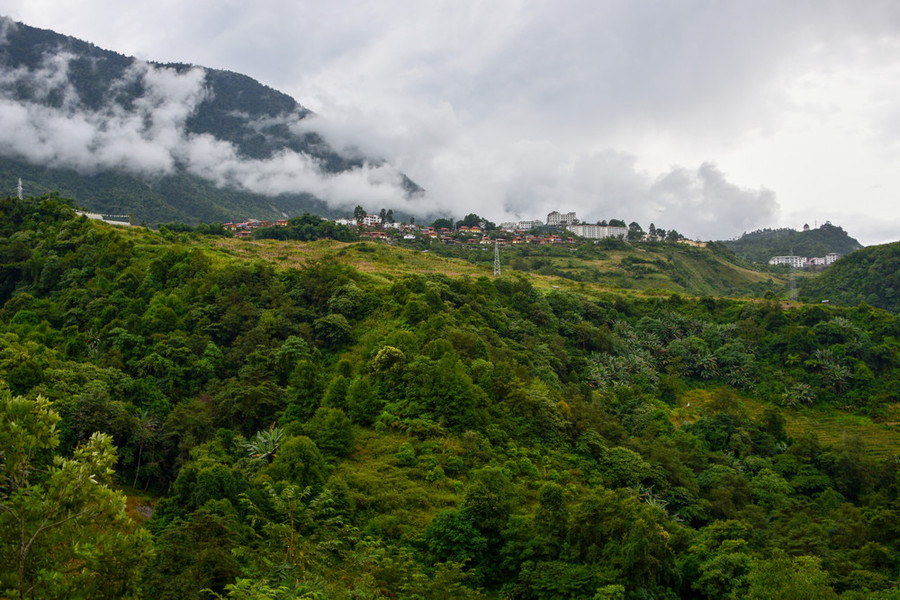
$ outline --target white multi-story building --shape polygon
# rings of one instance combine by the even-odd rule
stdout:
[[[366,214],[361,223],[365,226],[373,226],[380,225],[382,221],[381,217],[376,214]]]
[[[828,266],[835,262],[841,255],[837,253],[830,253],[823,257],[811,257],[811,258],[796,256],[777,256],[773,257],[768,261],[770,265],[789,265],[795,268],[802,268],[807,267],[811,268]]]
[[[615,237],[623,239],[627,237],[628,231],[627,227],[600,225],[580,224],[578,225],[569,225],[565,228],[571,232],[580,237],[595,239],[601,239]]]
[[[807,257],[793,256],[774,256],[769,261],[769,265],[789,265],[795,268],[802,268],[807,261]]]
[[[539,220],[523,220],[518,222],[517,227],[518,230],[527,231],[538,228],[543,226],[543,222]]]
[[[557,211],[553,211],[547,215],[547,226],[564,226],[576,224],[577,222],[576,212],[561,213]]]

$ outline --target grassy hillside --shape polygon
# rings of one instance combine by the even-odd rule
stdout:
[[[696,248],[676,243],[631,244],[611,239],[597,244],[587,241],[576,245],[538,246],[527,244],[506,246],[500,249],[501,270],[527,273],[543,282],[553,281],[553,285],[561,285],[583,289],[596,285],[609,289],[672,292],[694,295],[743,296],[764,296],[768,291],[778,296],[785,291],[786,281],[780,276],[758,271],[720,246],[712,245],[707,248]],[[445,258],[453,258],[479,266],[481,274],[493,273],[494,246],[475,245],[413,244],[406,246],[401,241],[395,245],[401,252],[415,249]],[[368,251],[387,257],[396,251],[382,245]],[[401,256],[412,257],[414,253]]]
[[[708,296],[761,297],[767,294],[779,297],[786,294],[787,283],[783,276],[757,271],[722,247],[696,248],[674,243],[632,244],[608,241],[603,244],[584,243],[579,245],[535,246],[528,244],[501,247],[500,252],[502,272],[529,274],[536,286],[542,288],[560,287],[585,292],[597,286],[608,289]],[[283,267],[299,267],[307,260],[328,255],[363,272],[375,274],[391,279],[409,273],[483,276],[493,274],[494,247],[484,245],[447,245],[440,242],[396,240],[390,244],[369,241],[342,243],[325,240],[309,244],[287,244],[267,239],[219,238],[208,242],[221,252],[247,259],[261,258]]]

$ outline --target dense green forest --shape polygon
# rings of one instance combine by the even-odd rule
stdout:
[[[421,253],[381,246],[409,260],[408,268],[360,243],[278,241],[250,260],[239,251],[253,242],[169,230],[122,229],[76,217],[69,201],[49,196],[0,203],[0,596],[14,598],[324,598],[707,599],[900,598],[900,471],[897,403],[900,398],[900,320],[867,304],[849,308],[651,292],[611,292],[595,285],[550,286],[538,276],[512,269],[493,279],[488,268],[434,256],[434,271],[424,273]]]
[[[818,277],[804,279],[800,290],[803,295],[814,301],[826,300],[847,305],[855,305],[863,302],[895,313],[900,312],[900,242],[868,247],[838,261]]]
[[[841,227],[826,223],[816,228],[802,231],[787,228],[777,229],[763,229],[742,235],[739,239],[721,242],[739,256],[757,263],[766,263],[774,256],[792,255],[810,257],[823,257],[829,253],[837,253],[843,256],[862,248],[862,244],[848,235]]]

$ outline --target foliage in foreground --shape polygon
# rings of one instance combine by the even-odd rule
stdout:
[[[2,392],[0,519],[3,594],[10,597],[299,598],[714,598],[895,598],[900,556],[897,435],[871,422],[866,431],[881,432],[879,451],[850,434],[826,444],[815,431],[788,434],[792,419],[830,412],[862,419],[893,420],[900,372],[900,320],[871,306],[843,308],[658,295],[646,298],[536,290],[526,277],[368,276],[327,256],[292,270],[236,260],[197,245],[167,241],[157,233],[127,234],[78,218],[57,198],[0,201],[0,374],[8,389]],[[136,526],[110,482],[156,496],[152,518]],[[36,540],[22,558],[22,523]]]

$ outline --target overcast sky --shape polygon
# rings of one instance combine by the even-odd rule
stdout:
[[[457,218],[474,211],[494,221],[545,217],[550,210],[574,211],[586,221],[617,218],[676,229],[690,238],[723,239],[762,227],[838,224],[866,245],[900,240],[900,2],[893,0],[693,0],[636,2],[628,0],[380,0],[263,0],[255,2],[224,0],[0,0],[0,14],[150,61],[191,63],[241,72],[289,94],[318,114],[317,126],[335,146],[353,145],[385,158],[429,191],[426,202]]]

